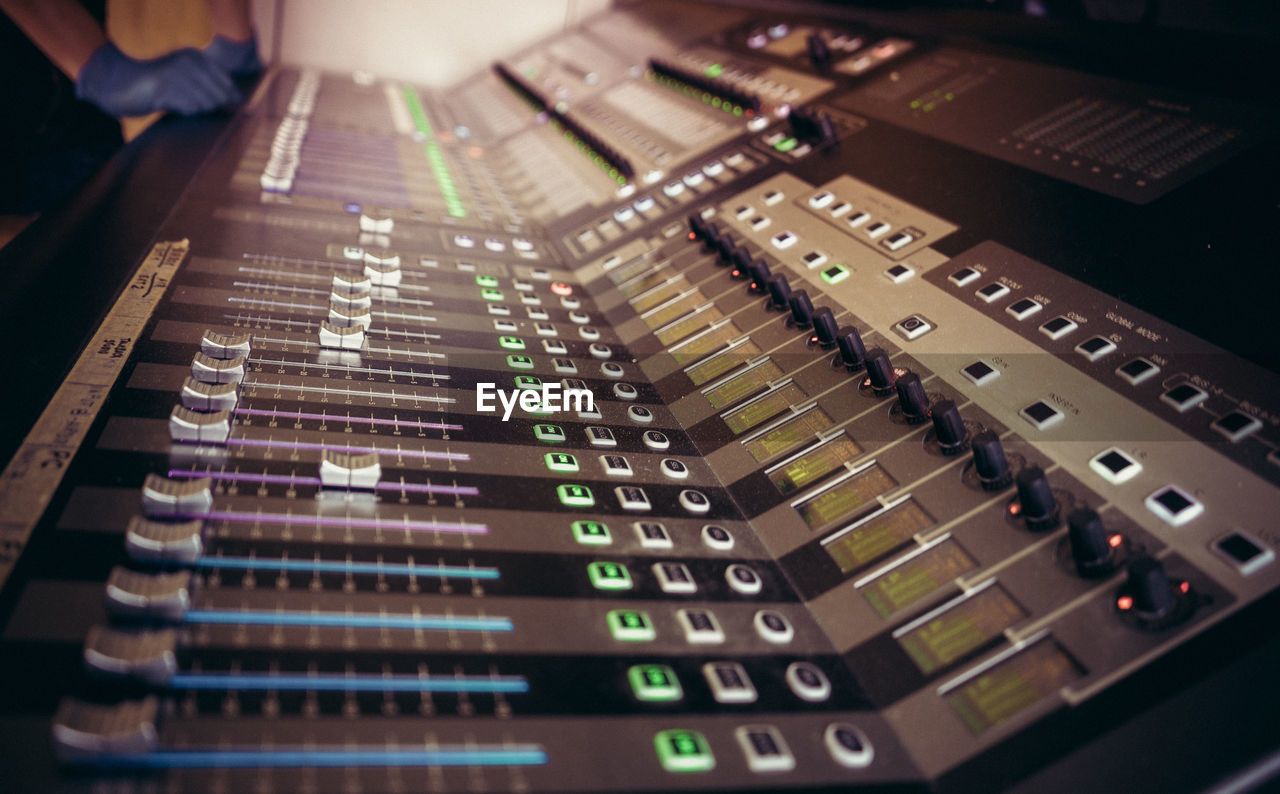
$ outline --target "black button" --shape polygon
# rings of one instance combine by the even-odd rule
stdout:
[[[1111,451],[1097,458],[1098,463],[1108,469],[1115,475],[1133,465],[1132,461],[1123,455],[1116,451]]]
[[[1194,503],[1175,490],[1171,489],[1166,489],[1155,497],[1155,500],[1165,507],[1169,512],[1175,516],[1191,507]]]

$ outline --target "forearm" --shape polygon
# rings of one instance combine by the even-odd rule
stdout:
[[[78,78],[81,70],[92,54],[107,41],[102,27],[81,5],[73,0],[0,0],[0,7],[48,58],[73,81]]]
[[[220,35],[232,41],[241,42],[248,40],[253,32],[250,11],[250,0],[207,0],[215,34]]]

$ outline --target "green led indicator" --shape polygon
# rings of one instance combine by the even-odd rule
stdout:
[[[534,426],[535,439],[547,443],[559,443],[565,441],[566,437],[565,433],[561,427],[549,424],[538,424]]]
[[[733,114],[738,117],[743,116],[743,109],[739,106],[735,106],[733,109]]]
[[[626,673],[633,693],[638,700],[649,702],[671,702],[680,700],[683,695],[682,688],[672,668],[662,664],[643,664],[631,666]]]
[[[424,138],[423,146],[426,157],[435,178],[448,213],[453,217],[462,218],[467,215],[456,186],[448,170],[443,153],[434,139],[434,133],[417,93],[411,86],[403,86],[402,93],[411,115],[419,132]]]
[[[780,152],[788,152],[794,149],[798,146],[799,142],[795,137],[788,137],[777,142],[774,146],[775,149]]]
[[[573,473],[579,471],[579,465],[576,459],[573,455],[566,453],[546,453],[544,457],[547,468],[552,471],[566,473]]]
[[[595,588],[601,590],[630,590],[633,585],[628,569],[622,563],[596,561],[588,564],[588,573],[590,581]]]
[[[534,376],[524,375],[519,375],[514,378],[514,382],[517,389],[532,390],[541,390],[542,386],[542,381],[538,378]]]
[[[954,92],[947,92],[944,97],[946,101],[950,101],[954,100],[955,96]]]
[[[615,640],[626,642],[644,642],[653,641],[656,637],[656,632],[652,623],[647,614],[641,611],[620,609],[609,611],[606,616],[606,621],[611,634]]]
[[[595,503],[594,497],[591,491],[587,486],[574,484],[562,484],[557,487],[557,494],[562,505],[569,507],[592,507]]]
[[[499,344],[503,349],[514,350],[524,350],[526,346],[524,340],[520,337],[504,335],[499,337]]]
[[[845,266],[836,264],[824,269],[821,273],[821,278],[827,283],[833,285],[838,283],[848,278],[850,271]]]
[[[534,361],[530,356],[521,354],[511,354],[507,356],[506,361],[509,368],[520,370],[530,370],[534,368]]]
[[[491,288],[486,288],[481,290],[481,296],[485,301],[498,302],[504,300],[504,294],[499,290]]]
[[[713,78],[718,78],[723,73],[724,69],[723,64],[716,63],[707,67],[705,71],[706,76]]]
[[[661,764],[668,772],[702,772],[712,770],[715,765],[714,758],[704,736],[697,731],[677,729],[658,732],[654,738],[654,746]]]
[[[711,101],[711,105],[715,108],[719,108],[722,104],[721,100],[717,97],[713,97]]]
[[[593,521],[574,521],[571,526],[575,540],[580,544],[587,545],[610,545],[612,541],[610,530],[604,523]]]
[[[909,106],[913,109],[917,109],[921,106],[921,102],[917,99],[912,101]]]
[[[479,274],[475,276],[475,284],[481,287],[496,287],[500,284],[496,277],[489,275]]]

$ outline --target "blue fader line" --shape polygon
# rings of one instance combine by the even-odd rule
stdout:
[[[116,755],[96,756],[85,760],[91,766],[122,769],[224,768],[255,768],[441,766],[497,766],[542,765],[549,761],[545,751],[540,745],[515,745],[510,747],[406,750],[347,749],[302,747],[289,748],[213,750],[159,750],[137,755]]]
[[[206,624],[322,627],[483,631],[513,631],[513,623],[506,617],[460,617],[444,615],[409,615],[326,612],[214,610],[210,609],[191,609],[184,614],[184,622]]]
[[[524,693],[529,691],[528,681],[522,676],[444,676],[392,675],[292,674],[176,673],[169,680],[169,687],[176,689],[257,691],[429,692],[458,693]]]
[[[261,558],[234,556],[202,556],[197,561],[198,567],[243,570],[298,571],[303,572],[453,578],[482,579],[490,580],[500,578],[498,569],[490,567],[476,567],[390,563]]]

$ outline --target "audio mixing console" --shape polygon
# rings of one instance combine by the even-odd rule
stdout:
[[[3,789],[90,792],[652,791],[1180,789],[1206,786],[1276,753],[1275,610],[1280,589],[1280,389],[1268,297],[1249,286],[1275,251],[1275,108],[1098,76],[880,23],[686,4],[648,3],[606,13],[443,92],[357,74],[273,69],[205,152],[123,263],[129,275],[59,383],[28,400],[37,405],[0,483]]]

